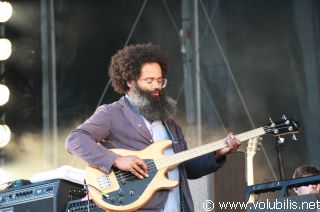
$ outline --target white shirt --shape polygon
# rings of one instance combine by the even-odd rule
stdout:
[[[171,139],[169,134],[166,128],[161,121],[155,121],[151,123],[143,117],[144,120],[146,125],[150,132],[155,143],[159,140],[169,140]],[[179,186],[178,186],[169,191],[168,197],[163,209],[163,212],[180,212],[180,199]],[[168,177],[169,179],[179,181],[179,172],[178,167],[176,167],[168,172]],[[164,150],[164,154],[168,156],[173,155],[174,153],[172,148],[167,148],[169,149]]]

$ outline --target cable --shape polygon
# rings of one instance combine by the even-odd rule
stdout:
[[[84,180],[84,192],[86,193],[87,197],[87,211],[90,212],[90,202],[89,193],[88,186],[85,179]]]

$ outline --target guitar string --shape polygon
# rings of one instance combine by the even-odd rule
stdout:
[[[116,172],[115,173],[118,178],[119,178],[119,175],[121,175],[120,178],[124,179],[125,180],[129,180],[134,178],[138,178],[136,176],[129,172],[124,173],[126,174],[120,174],[123,172],[119,170]],[[189,157],[193,155],[197,155],[198,153],[204,151],[201,149],[196,149],[196,151],[194,151],[188,154],[189,155],[184,155],[184,158]],[[150,165],[148,167],[150,172],[158,170],[157,169],[157,168],[154,164],[146,163]],[[161,159],[164,161],[164,165],[165,164],[169,162],[169,163],[173,161],[176,163],[177,163],[176,161],[169,157],[167,158],[164,159],[166,160]],[[225,141],[222,142],[224,143],[220,143],[219,146],[221,147],[225,146]],[[254,134],[256,133],[252,133],[250,134]],[[215,147],[217,146],[219,145],[215,145]]]
[[[241,140],[242,137],[244,137],[243,139],[247,137],[255,137],[251,135],[259,135],[258,131],[262,130],[263,129],[266,133],[274,131],[274,128],[277,126],[277,129],[280,130],[286,128],[288,128],[288,125],[284,124],[280,124],[280,125],[275,125],[275,127],[271,127],[267,126],[261,127],[254,130],[239,134],[235,137]],[[182,155],[180,158],[182,161],[186,158],[191,157],[198,154],[199,152],[203,152],[203,149],[207,149],[208,146],[218,148],[226,146],[225,139],[220,139],[222,140],[219,140],[213,144],[211,143],[204,145],[200,147],[196,147],[194,150],[187,154]],[[117,170],[113,173],[115,173],[116,177],[126,180],[129,180],[133,178],[137,178],[136,176],[129,172],[125,172],[122,175],[123,171],[119,170]],[[155,171],[157,170],[157,166],[155,165],[157,161],[158,160],[155,160],[147,162],[146,163],[150,172]],[[177,161],[170,157],[171,156],[165,158],[161,158],[163,164],[166,165],[166,163],[169,163],[173,161]],[[173,156],[175,156],[180,153],[177,153]],[[283,125],[286,125],[283,127],[279,127]]]
[[[116,170],[115,173],[117,177],[123,178],[126,180],[132,179],[133,178],[137,178],[136,176],[129,172],[127,172],[124,174],[123,175],[121,170]],[[264,128],[265,132],[269,132],[274,131],[271,127],[262,127],[260,128],[259,128],[250,132],[251,133],[245,133],[245,138],[249,136],[251,134],[255,135],[258,130],[262,128],[263,130]],[[188,154],[181,156],[187,158],[193,155],[197,155],[198,153],[203,151],[203,148],[196,148],[195,150]],[[221,141],[217,141],[214,145],[210,144],[209,145],[214,147],[217,148],[217,146],[222,147],[223,147],[226,145],[225,140],[219,140]],[[145,163],[148,165],[148,164],[151,165],[147,167],[149,168],[149,171],[153,171],[157,170],[156,166],[155,166],[153,161],[152,161]],[[165,164],[169,162],[176,161],[171,158],[173,157],[168,157],[164,159],[163,158],[161,159],[164,163]],[[244,136],[240,134],[236,136],[238,138],[242,136]],[[277,128],[279,129],[283,129],[284,127],[281,128]],[[286,128],[287,128],[287,124],[285,127]],[[158,160],[153,160],[156,161]]]

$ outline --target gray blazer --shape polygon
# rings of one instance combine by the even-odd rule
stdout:
[[[69,134],[66,140],[66,150],[84,160],[88,164],[101,170],[108,174],[117,156],[118,155],[107,149],[116,148],[134,150],[141,150],[153,143],[153,139],[142,118],[130,104],[126,97],[122,97],[120,100],[108,105],[103,105],[97,108],[93,115]],[[194,208],[191,195],[188,184],[187,179],[195,179],[214,172],[224,164],[225,159],[217,161],[213,158],[215,154],[211,153],[206,155],[190,160],[179,165],[180,178],[181,210],[194,212]],[[174,120],[167,120],[165,124],[172,137],[173,143],[173,148],[174,152],[179,152],[187,149],[187,145],[180,127]],[[166,189],[155,193],[151,199],[140,211],[161,211],[167,198],[168,192]]]

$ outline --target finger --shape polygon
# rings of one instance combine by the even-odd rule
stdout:
[[[241,141],[236,138],[235,137],[234,141],[237,148],[239,148],[241,144]]]
[[[137,156],[134,161],[136,166],[137,164],[140,168],[141,169],[142,169],[145,174],[146,175],[148,171],[148,167],[146,163],[144,162],[145,161],[139,158]]]
[[[241,143],[235,136],[233,133],[229,133],[227,139],[228,140],[232,141],[233,142],[237,144],[235,145],[240,145]]]
[[[237,139],[236,138],[236,142],[239,147],[241,145],[241,141]]]
[[[228,144],[229,142],[230,141],[234,139],[235,139],[235,137],[231,131],[229,134],[228,132],[227,138],[226,136],[225,140]]]
[[[238,147],[237,143],[233,140],[232,141],[231,139],[227,141],[228,145],[229,148],[231,152],[233,152],[237,150],[238,148]]]
[[[233,140],[234,148],[237,150],[239,148],[241,143],[239,143],[241,142],[236,139]]]
[[[136,163],[146,174],[148,171],[148,166],[147,165],[142,159],[138,158],[138,161],[137,159]]]
[[[133,169],[134,170],[130,171],[133,175],[141,179],[142,176],[139,174]]]
[[[148,173],[147,175],[148,169],[147,164],[144,162],[145,161],[136,156],[134,159],[134,163],[133,167],[137,173],[143,176],[148,177]]]
[[[232,140],[233,139],[235,138],[235,135],[231,132],[230,131],[229,136]]]
[[[229,132],[227,136],[227,138],[231,138],[231,139],[235,138],[234,134],[231,132]]]
[[[145,178],[143,177],[147,175],[146,174],[138,165],[134,165],[136,166],[133,166],[134,172],[133,174],[139,178],[141,179]]]

